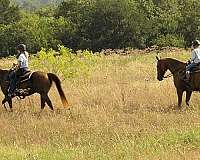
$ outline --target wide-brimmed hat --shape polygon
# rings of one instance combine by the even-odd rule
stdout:
[[[195,46],[199,46],[200,45],[200,41],[198,40],[196,40],[192,42],[192,45]]]
[[[24,44],[20,44],[17,46],[17,50],[26,51],[26,45]]]

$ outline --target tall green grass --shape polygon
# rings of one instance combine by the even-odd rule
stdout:
[[[199,95],[195,93],[192,97],[190,108],[183,104],[182,110],[177,110],[177,99],[172,77],[161,82],[156,80],[156,61],[155,57],[158,53],[144,54],[137,54],[124,56],[114,55],[107,56],[101,55],[95,55],[88,51],[81,51],[75,53],[68,49],[61,46],[59,52],[44,49],[35,56],[30,58],[30,69],[39,70],[56,73],[62,78],[62,86],[67,98],[71,105],[71,113],[63,108],[58,95],[57,91],[54,86],[49,94],[54,106],[55,111],[51,112],[47,106],[42,113],[39,113],[40,107],[39,97],[35,95],[22,101],[15,100],[13,105],[14,113],[7,112],[1,107],[0,112],[0,159],[11,160],[63,160],[72,159],[83,160],[87,159],[112,160],[153,159],[171,159],[199,159],[200,155],[200,116]],[[190,58],[190,53],[185,51],[161,53],[160,57],[170,57],[185,61]],[[12,64],[13,59],[2,59],[0,64],[6,68],[8,64]],[[1,93],[0,98],[3,98]]]

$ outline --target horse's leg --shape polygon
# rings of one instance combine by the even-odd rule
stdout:
[[[179,110],[181,107],[182,100],[183,90],[177,89],[178,100],[178,104]]]
[[[186,91],[186,105],[189,106],[189,102],[192,94],[192,91]]]
[[[2,104],[7,111],[7,109],[5,104],[7,101],[5,97],[2,101]]]
[[[45,101],[47,103],[51,110],[54,110],[53,107],[52,103],[50,99],[47,94],[43,94],[42,96],[41,94],[41,110],[43,110],[45,105]]]
[[[53,109],[54,111],[52,103],[49,97],[48,96],[47,94],[46,96],[46,100],[45,98],[46,102],[52,111]]]
[[[41,95],[40,98],[41,96],[41,111],[44,109],[45,105],[45,100],[44,96]]]
[[[8,102],[10,109],[11,113],[13,111],[12,106],[12,99],[10,98],[9,97]]]
[[[5,103],[8,102],[11,112],[12,110],[13,112],[12,107],[12,99],[10,98],[6,98],[6,97],[2,100],[2,104],[7,111],[7,109]]]

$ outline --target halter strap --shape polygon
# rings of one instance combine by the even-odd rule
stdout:
[[[171,72],[170,74],[163,77],[164,78],[169,78],[173,76],[173,74]]]
[[[181,68],[178,69],[174,71],[174,72],[169,74],[165,76],[162,77],[164,78],[168,78],[172,77],[175,73],[179,71],[179,72],[184,70]]]

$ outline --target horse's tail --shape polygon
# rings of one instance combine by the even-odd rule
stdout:
[[[47,73],[48,77],[52,84],[52,81],[55,82],[57,89],[61,98],[62,103],[64,107],[67,107],[69,104],[66,98],[62,88],[61,86],[61,82],[57,75],[56,75],[52,73]]]

